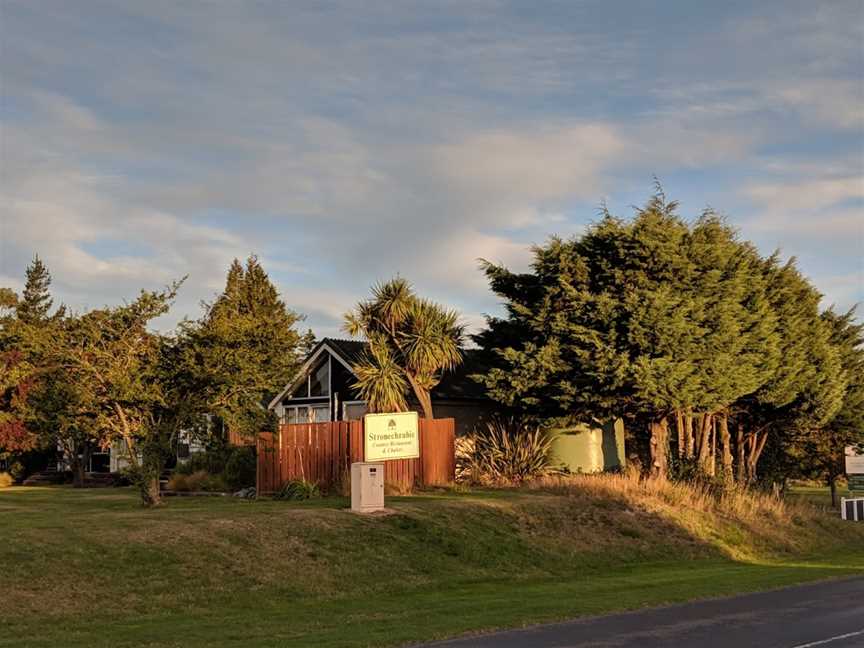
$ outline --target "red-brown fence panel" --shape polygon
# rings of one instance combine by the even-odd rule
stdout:
[[[275,491],[280,480],[279,471],[278,450],[274,435],[269,433],[261,433],[257,439],[257,460],[256,483],[258,492],[266,493]]]
[[[261,433],[257,439],[258,457],[257,477],[258,493],[275,493],[286,481],[300,479],[319,484],[322,488],[330,488],[341,482],[352,463],[364,460],[364,439],[363,422],[359,420],[318,423],[281,425],[277,434]],[[455,423],[453,419],[420,419],[420,458],[385,461],[385,481],[400,488],[409,488],[415,485],[444,485],[453,482],[455,471]]]

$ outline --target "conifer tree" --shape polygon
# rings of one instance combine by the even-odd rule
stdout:
[[[25,277],[25,286],[20,299],[16,307],[16,313],[19,320],[26,324],[37,324],[48,319],[53,303],[49,290],[51,282],[51,274],[37,254],[26,270]]]
[[[37,254],[25,270],[25,287],[20,297],[9,288],[0,288],[0,452],[10,453],[31,450],[39,444],[38,430],[27,424],[28,412],[28,395],[36,385],[41,374],[47,350],[56,343],[57,331],[66,313],[63,305],[52,314],[53,300],[50,293],[51,275]]]
[[[181,324],[182,334],[178,343],[182,349],[182,363],[188,379],[202,397],[207,413],[215,414],[233,431],[241,435],[251,436],[264,429],[266,414],[266,404],[295,374],[304,356],[303,341],[295,326],[304,318],[287,308],[257,258],[251,255],[243,266],[236,258],[229,268],[224,291],[207,308],[204,316],[195,322]]]
[[[758,388],[771,373],[778,358],[773,319],[765,293],[759,257],[752,247],[737,240],[735,232],[709,211],[691,227],[676,214],[677,206],[658,191],[629,223],[607,213],[581,237],[566,241],[554,238],[544,247],[536,248],[532,274],[517,275],[487,262],[484,268],[494,291],[506,299],[507,319],[489,319],[489,330],[476,339],[498,359],[495,367],[483,379],[492,396],[509,405],[545,418],[602,420],[611,416],[626,416],[647,424],[652,474],[664,476],[669,466],[670,418],[677,422],[679,454],[698,458],[702,471],[713,472],[717,436],[722,440],[724,473],[732,472],[731,445],[725,412],[738,399]],[[699,429],[693,430],[693,415],[698,415]]]
[[[845,472],[845,447],[864,445],[864,324],[855,322],[854,309],[842,314],[829,310],[822,314],[822,320],[829,330],[831,344],[838,354],[840,367],[832,373],[830,368],[822,367],[821,381],[824,386],[818,391],[823,406],[816,410],[816,415],[801,418],[797,423],[794,433],[784,446],[789,456],[787,471],[793,476],[822,479],[830,487],[833,506],[838,506],[836,482]],[[834,411],[826,410],[825,404],[837,403],[830,398],[840,384],[843,388],[842,398]]]
[[[840,406],[845,385],[841,366],[840,352],[832,345],[830,328],[818,313],[821,296],[796,268],[794,258],[781,266],[774,254],[764,264],[768,295],[776,323],[776,336],[781,361],[775,364],[769,376],[757,390],[739,399],[735,406],[737,461],[737,478],[743,482],[753,482],[758,478],[757,464],[773,435],[775,444],[785,445],[793,431],[802,427],[820,427],[832,418]]]

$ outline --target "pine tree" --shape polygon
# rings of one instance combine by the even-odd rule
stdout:
[[[25,272],[25,289],[20,297],[9,288],[0,288],[0,452],[22,451],[32,449],[38,445],[38,433],[27,423],[28,411],[28,395],[37,383],[47,352],[55,342],[58,329],[65,315],[65,308],[61,307],[51,315],[53,303],[50,293],[51,275],[37,254]]]
[[[26,324],[37,324],[47,319],[53,305],[49,290],[51,282],[51,276],[47,268],[37,254],[26,270],[25,286],[21,298],[16,307],[17,318]]]
[[[303,341],[295,326],[304,318],[287,308],[256,256],[249,256],[244,267],[236,258],[229,268],[224,291],[206,309],[204,316],[196,322],[185,322],[182,326],[181,345],[184,369],[190,382],[202,396],[208,412],[219,416],[234,433],[250,436],[262,430],[266,422],[266,404],[295,374],[301,362]]]

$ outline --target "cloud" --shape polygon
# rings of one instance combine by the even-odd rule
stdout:
[[[602,123],[578,123],[557,128],[541,128],[473,133],[462,139],[435,148],[432,163],[444,183],[472,204],[487,202],[508,204],[511,211],[498,214],[499,218],[510,220],[504,223],[516,227],[535,223],[538,219],[536,207],[548,204],[556,206],[566,199],[596,197],[601,186],[600,175],[625,149],[625,142],[613,126]]]
[[[818,162],[810,161],[800,164],[769,164],[776,177],[769,182],[750,183],[741,190],[756,206],[755,215],[746,221],[747,234],[800,257],[804,268],[823,295],[822,306],[836,305],[842,311],[864,300],[864,174],[855,172],[855,159],[845,161],[839,160],[833,165],[823,165],[820,175]]]
[[[400,273],[415,282],[419,291],[474,314],[499,308],[475,263],[480,256],[524,268],[529,244],[558,233],[578,232],[603,197],[626,204],[649,185],[652,173],[671,179],[670,194],[719,195],[718,209],[742,198],[751,210],[740,219],[750,233],[815,257],[853,258],[862,161],[844,159],[861,142],[860,5],[711,7],[684,13],[560,4],[527,13],[507,2],[455,3],[448,9],[387,3],[246,6],[214,1],[206,8],[156,0],[145,4],[94,4],[75,12],[52,2],[7,7],[4,18],[2,149],[0,153],[0,274],[18,277],[35,251],[47,258],[62,298],[81,308],[116,301],[189,274],[172,318],[198,313],[197,302],[220,290],[229,260],[257,251],[293,308],[308,313],[310,326],[335,333],[343,311],[367,293],[370,283]],[[816,144],[824,149],[810,175],[786,151],[802,157]]]
[[[859,199],[864,200],[864,175],[848,175],[847,176],[818,178],[809,180],[800,178],[779,182],[763,184],[754,184],[746,188],[747,195],[761,205],[768,208],[773,212],[804,211],[817,211],[832,207],[845,202]]]

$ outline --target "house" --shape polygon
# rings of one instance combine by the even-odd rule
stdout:
[[[270,403],[268,408],[276,413],[281,423],[320,422],[361,419],[367,411],[366,403],[361,399],[354,385],[356,377],[352,368],[362,357],[367,347],[365,342],[328,338],[324,338],[310,351],[297,376]],[[465,350],[463,363],[455,370],[445,373],[440,383],[432,391],[432,406],[436,418],[455,418],[457,435],[463,435],[469,432],[478,420],[494,412],[495,404],[486,395],[484,387],[469,376],[483,371],[479,361],[479,351]],[[409,395],[409,407],[420,412],[419,406]]]

